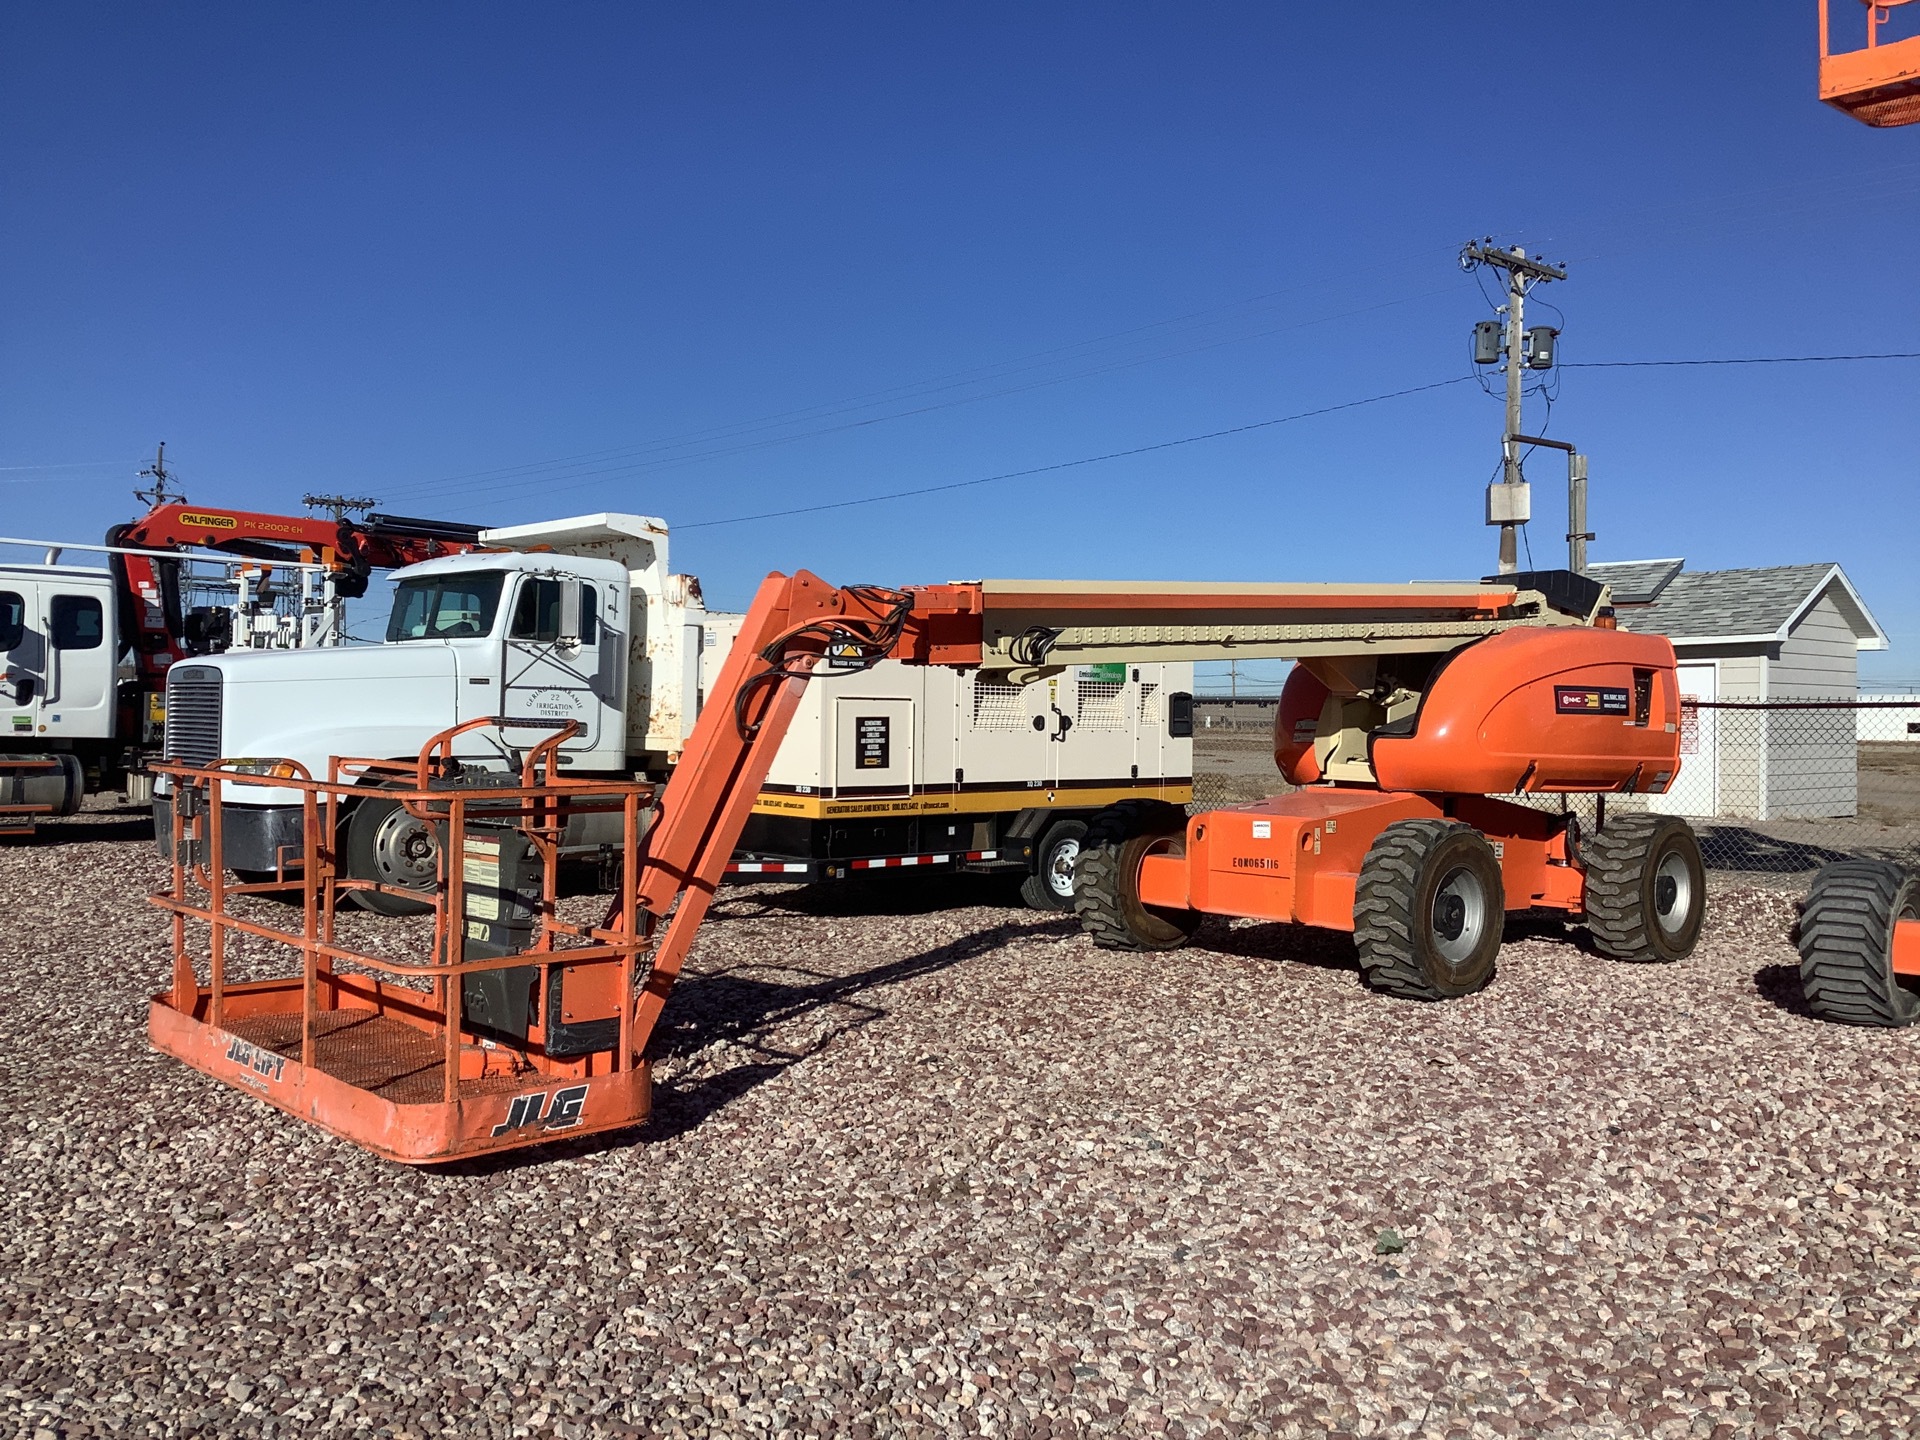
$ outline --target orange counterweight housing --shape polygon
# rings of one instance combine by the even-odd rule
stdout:
[[[1469,645],[1451,655],[1426,688],[1410,734],[1375,733],[1369,757],[1380,787],[1390,791],[1473,793],[1665,792],[1679,770],[1680,716],[1674,652],[1667,638],[1598,628],[1556,627],[1509,630]]]
[[[1309,785],[1323,778],[1321,768],[1316,756],[1314,744],[1320,717],[1330,693],[1327,686],[1303,665],[1296,665],[1289,673],[1276,708],[1274,735],[1274,754],[1277,766],[1288,783],[1297,786]]]

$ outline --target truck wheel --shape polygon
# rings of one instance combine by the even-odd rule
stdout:
[[[398,801],[371,797],[358,801],[347,820],[343,858],[347,876],[431,893],[437,882],[438,841],[430,824],[408,813]],[[415,915],[430,911],[431,903],[371,892],[352,891],[349,898],[361,909],[387,916]]]
[[[1403,998],[1433,1001],[1463,996],[1484,988],[1492,980],[1505,922],[1503,883],[1498,861],[1485,837],[1468,825],[1446,820],[1402,820],[1389,825],[1376,837],[1364,860],[1356,886],[1354,936],[1364,979],[1371,989]]]
[[[1853,1025],[1894,1028],[1911,1025],[1920,1015],[1920,981],[1896,975],[1892,968],[1893,933],[1899,920],[1920,920],[1920,880],[1885,861],[1847,860],[1831,863],[1817,874],[1799,923],[1799,945],[1803,991],[1811,1012],[1821,1019]]]
[[[1138,897],[1137,878],[1141,860],[1150,852],[1185,855],[1186,814],[1176,806],[1155,800],[1122,801],[1095,815],[1086,827],[1073,877],[1073,906],[1084,930],[1100,948],[1163,952],[1185,946],[1203,918],[1199,912],[1145,906]]]
[[[1600,831],[1581,840],[1581,857],[1586,864],[1585,904],[1588,926],[1597,949],[1612,959],[1640,963],[1669,963],[1683,959],[1694,950],[1704,919],[1706,895],[1703,864],[1697,840],[1688,822],[1677,816],[1637,813],[1611,817]]]
[[[1074,873],[1088,827],[1084,822],[1074,819],[1060,820],[1049,828],[1037,850],[1035,872],[1024,879],[1021,886],[1021,897],[1030,908],[1040,911],[1056,912],[1071,911],[1074,906]]]

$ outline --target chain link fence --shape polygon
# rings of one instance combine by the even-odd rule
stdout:
[[[1650,809],[1686,816],[1696,828],[1712,882],[1804,890],[1816,870],[1834,859],[1869,855],[1920,868],[1920,695],[1768,701],[1686,701],[1681,720],[1682,767],[1670,792],[1658,796],[1612,795],[1603,798],[1607,812]],[[1201,700],[1196,704],[1195,801],[1197,809],[1237,804],[1285,791],[1272,759],[1273,700]],[[1529,797],[1544,808],[1572,810],[1589,829],[1599,821],[1600,796]]]

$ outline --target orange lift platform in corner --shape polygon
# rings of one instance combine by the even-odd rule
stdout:
[[[1920,12],[1906,12],[1908,34],[1900,38],[1885,37],[1882,30],[1896,23],[1893,13],[1911,0],[1862,0],[1865,13],[1865,45],[1835,51],[1833,21],[1828,0],[1819,0],[1820,49],[1819,92],[1821,100],[1873,127],[1891,128],[1920,122],[1920,29],[1913,23]]]
[[[552,742],[529,756],[519,777],[459,772],[441,739],[407,768],[336,760],[322,781],[266,759],[170,770],[187,801],[176,805],[173,884],[153,899],[173,917],[174,982],[151,1002],[150,1033],[157,1048],[335,1134],[400,1162],[440,1162],[634,1125],[649,1113],[648,1043],[805,685],[856,672],[883,659],[1032,675],[1095,659],[1294,657],[1281,707],[1275,759],[1299,789],[1275,799],[1189,817],[1173,807],[1127,802],[1097,818],[1079,868],[1077,910],[1097,944],[1160,951],[1185,943],[1206,913],[1292,920],[1353,931],[1367,983],[1391,995],[1442,1000],[1488,984],[1507,912],[1542,908],[1587,923],[1600,950],[1625,960],[1674,960],[1691,950],[1705,901],[1697,847],[1683,820],[1621,809],[1591,835],[1545,795],[1664,790],[1677,772],[1679,704],[1668,642],[1612,629],[1603,586],[1564,571],[1475,583],[1380,586],[992,582],[899,590],[831,586],[807,573],[770,576],[761,587],[676,771],[655,802],[649,786],[570,780],[547,767]],[[356,883],[339,877],[330,815],[349,786],[381,783],[446,831],[430,933],[388,932],[422,951],[407,961],[339,941],[335,902]],[[259,885],[227,885],[220,857],[219,791],[255,782],[303,789],[308,813],[299,910],[250,902]],[[569,809],[617,806],[625,815],[623,884],[600,924],[567,923],[558,915],[553,840]]]

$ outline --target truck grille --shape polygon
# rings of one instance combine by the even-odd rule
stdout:
[[[176,664],[168,670],[164,750],[165,759],[193,765],[207,765],[221,757],[221,724],[222,674],[217,668]]]

